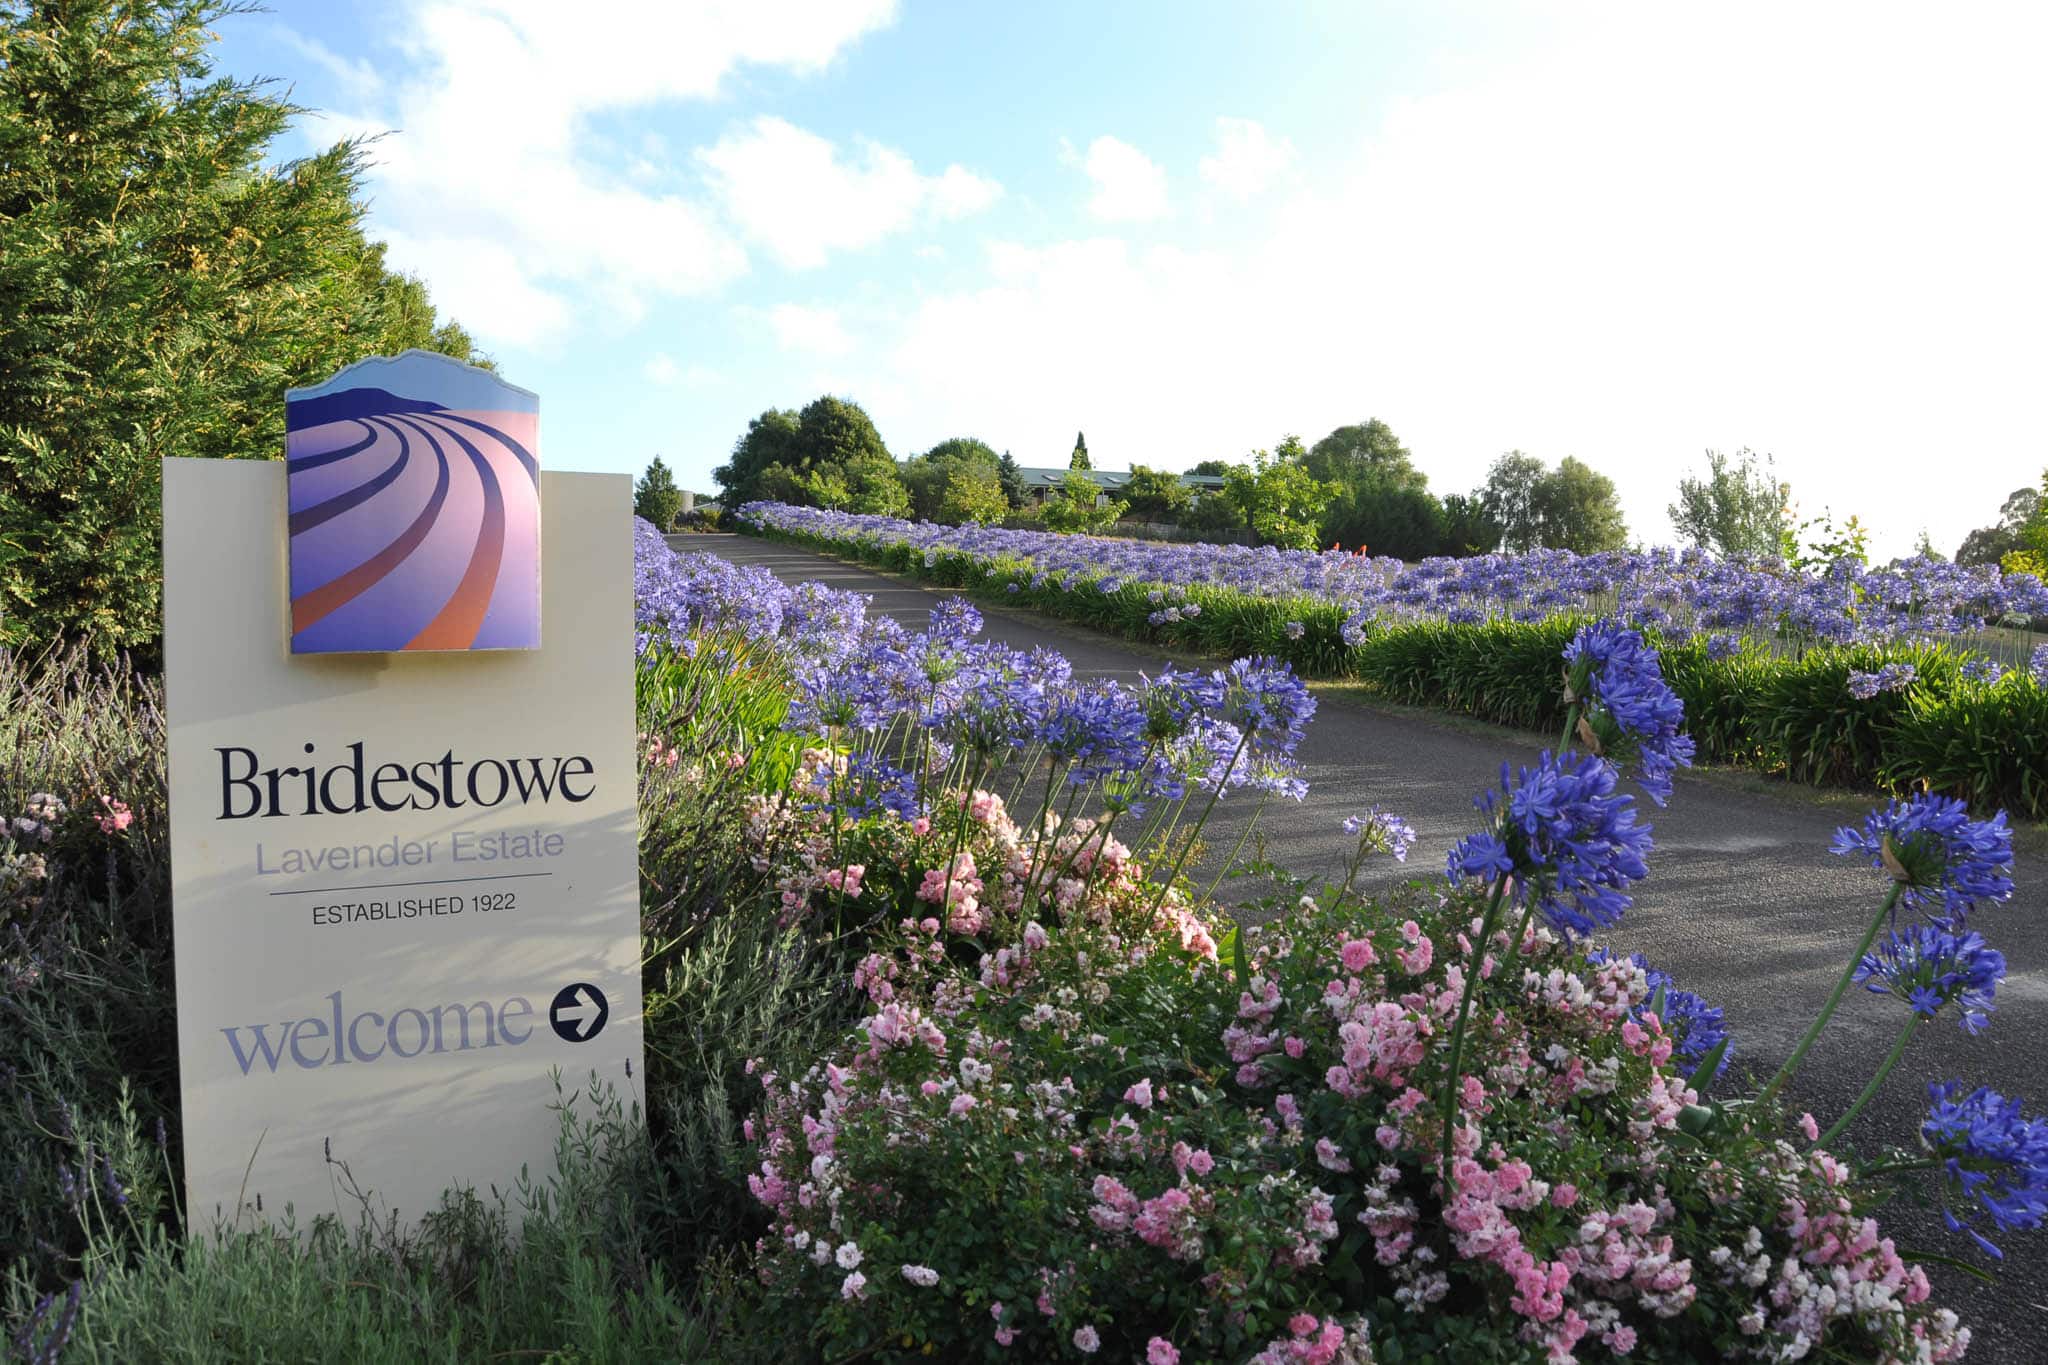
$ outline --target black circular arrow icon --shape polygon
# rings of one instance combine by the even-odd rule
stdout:
[[[567,1042],[586,1042],[598,1035],[608,1021],[609,1009],[605,994],[594,985],[587,983],[576,983],[563,988],[554,998],[550,1010],[550,1022],[555,1033]]]

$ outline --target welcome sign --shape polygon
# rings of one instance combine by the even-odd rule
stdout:
[[[536,406],[518,423],[517,391],[467,366],[412,354],[355,367],[319,389],[295,392],[290,463],[169,459],[164,465],[165,613],[176,966],[188,1205],[196,1224],[363,1212],[340,1178],[342,1161],[378,1215],[409,1221],[434,1209],[451,1185],[510,1189],[524,1168],[539,1180],[551,1170],[558,1128],[551,1071],[578,1088],[593,1073],[634,1091],[642,1057],[633,721],[630,484],[626,477],[539,473]]]

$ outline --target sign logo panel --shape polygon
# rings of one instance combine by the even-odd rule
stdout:
[[[482,370],[431,352],[411,350],[350,365],[323,384],[286,393],[291,650],[295,654],[540,648],[539,398]]]

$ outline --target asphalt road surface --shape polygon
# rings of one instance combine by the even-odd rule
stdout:
[[[1647,808],[1657,847],[1633,910],[1609,941],[1621,951],[1636,951],[1726,1011],[1740,1066],[1760,1079],[1781,1063],[1816,1012],[1886,886],[1867,866],[1828,853],[1835,828],[1859,821],[1866,805],[1723,774],[1679,775],[1668,809]],[[1267,858],[1300,874],[1340,877],[1354,845],[1341,829],[1342,818],[1375,804],[1405,816],[1420,835],[1406,866],[1370,859],[1381,880],[1439,876],[1450,846],[1477,826],[1472,796],[1496,781],[1502,760],[1533,761],[1543,738],[1326,697],[1300,750],[1311,792],[1303,803],[1269,804],[1259,822]],[[2048,1107],[2048,869],[2039,838],[2026,838],[2017,860],[2013,900],[1978,912],[1972,923],[2008,960],[1990,1027],[1973,1040],[1946,1018],[1922,1029],[1885,1090],[1858,1119],[1850,1144],[1868,1153],[1882,1143],[1914,1144],[1928,1080],[1962,1079],[2027,1099],[2029,1112]],[[1970,1360],[2018,1363],[2048,1361],[2048,1230],[1994,1236],[2008,1256],[1990,1287],[1939,1266],[1930,1267],[1940,1301],[1958,1312],[1975,1333]],[[1788,1097],[1827,1127],[1853,1100],[1893,1042],[1904,1015],[1899,1002],[1854,989],[1804,1063]],[[944,593],[788,546],[746,536],[673,536],[675,547],[763,565],[787,582],[814,580],[872,596],[872,610],[918,628]],[[988,635],[1022,649],[1043,644],[1064,651],[1079,672],[1133,681],[1166,661],[1158,652],[1025,613],[982,605]],[[1903,1246],[1982,1261],[1966,1237],[1943,1230],[1937,1212],[1898,1205],[1881,1213],[1881,1225]],[[1243,826],[1227,797],[1211,822],[1209,844],[1226,853]]]

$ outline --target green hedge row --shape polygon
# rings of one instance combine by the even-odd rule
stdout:
[[[1802,782],[1894,792],[1924,788],[2033,820],[2048,819],[2048,691],[2020,669],[1991,684],[1962,677],[1963,655],[1942,645],[1826,646],[1792,658],[1747,641],[1731,657],[1712,659],[1698,639],[1681,643],[1659,641],[1667,678],[1686,706],[1688,726],[1702,762],[1744,767]],[[1458,625],[1432,622],[1378,626],[1357,646],[1343,641],[1344,607],[1318,596],[1256,597],[1219,586],[1176,588],[1127,580],[1104,592],[1101,579],[1039,575],[1027,561],[759,530],[748,531],[896,571],[997,603],[1028,608],[1134,640],[1226,657],[1259,652],[1283,658],[1308,677],[1359,680],[1388,700],[1447,710],[1539,733],[1554,733],[1563,723],[1561,651],[1586,617]],[[1909,687],[1860,701],[1848,695],[1849,672],[1873,672],[1890,663],[1910,663],[1918,675]],[[1171,605],[1184,619],[1156,622],[1151,618]]]

